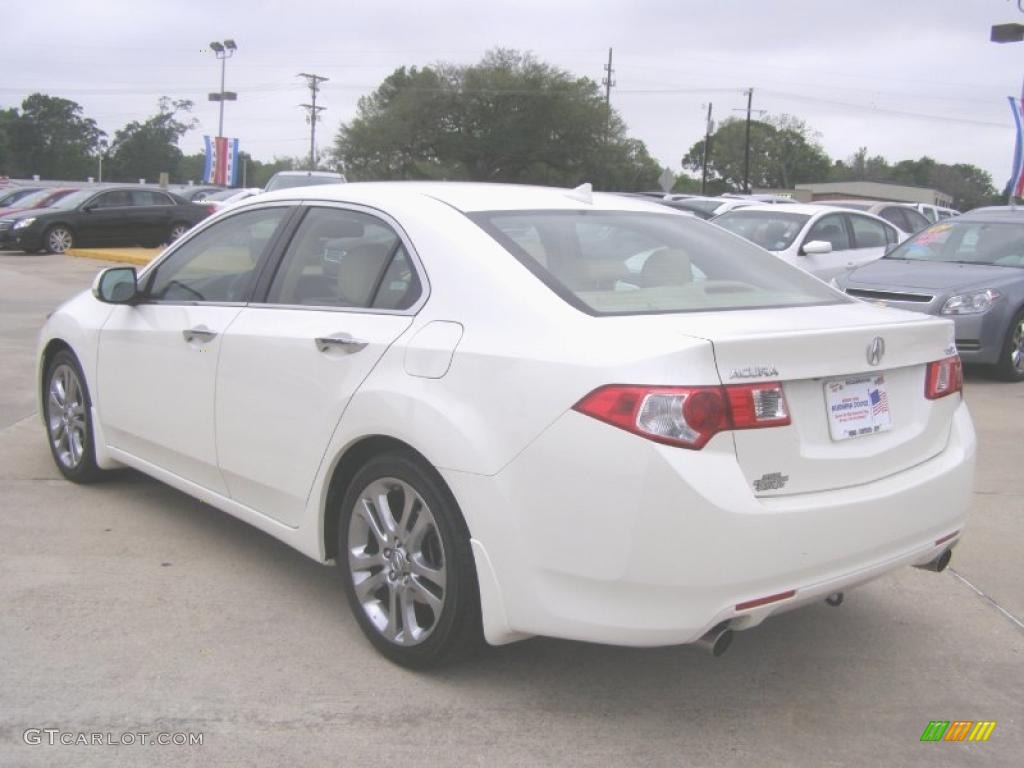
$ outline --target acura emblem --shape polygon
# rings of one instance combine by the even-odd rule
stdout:
[[[877,366],[881,361],[885,352],[885,341],[880,337],[875,337],[868,346],[867,351],[867,361],[872,366]]]

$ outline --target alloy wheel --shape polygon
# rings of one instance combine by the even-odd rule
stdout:
[[[50,439],[56,456],[63,466],[69,469],[74,469],[81,463],[85,450],[87,437],[86,408],[83,390],[77,374],[68,364],[61,364],[54,369],[49,382],[47,401],[47,422]]]
[[[72,247],[73,239],[70,231],[62,227],[58,227],[49,231],[47,235],[47,241],[48,249],[54,253],[63,253]]]
[[[1024,374],[1024,317],[1021,317],[1011,330],[1011,336],[1009,352],[1010,356],[1010,364],[1014,371],[1019,374]]]
[[[370,483],[358,496],[350,518],[348,532],[348,565],[356,598],[373,627],[387,641],[400,646],[418,645],[429,637],[437,625],[445,604],[447,585],[447,570],[444,548],[435,518],[421,495],[406,481],[385,477]]]
[[[169,240],[173,242],[183,236],[188,229],[187,225],[181,224],[175,224],[171,229],[169,237]]]

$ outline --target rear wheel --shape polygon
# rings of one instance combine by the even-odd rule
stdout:
[[[103,473],[95,464],[94,438],[91,417],[90,401],[84,378],[77,360],[69,351],[63,350],[54,355],[46,369],[44,400],[44,415],[51,453],[58,468],[67,479],[79,483],[89,483],[100,479]]]
[[[477,581],[467,530],[453,497],[435,472],[410,453],[389,453],[370,460],[356,473],[343,500],[339,523],[339,562],[347,598],[363,633],[384,656],[405,667],[426,668],[477,649],[482,638]]]
[[[74,245],[74,239],[73,234],[69,228],[63,225],[56,225],[49,228],[44,235],[44,242],[46,250],[51,253],[64,253]]]
[[[1024,308],[1015,315],[1008,328],[1000,355],[999,361],[995,366],[995,373],[998,378],[1008,381],[1024,381]]]
[[[172,226],[169,233],[168,242],[173,242],[185,234],[190,227],[187,223],[181,222],[175,222]]]

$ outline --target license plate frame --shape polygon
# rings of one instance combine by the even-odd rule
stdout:
[[[885,374],[881,372],[876,374],[868,374],[827,380],[824,384],[825,402],[830,434],[833,441],[844,441],[891,430],[893,426],[893,420]]]

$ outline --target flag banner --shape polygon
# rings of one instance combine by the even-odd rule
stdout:
[[[232,186],[236,184],[239,166],[238,159],[239,140],[222,137],[216,137],[204,136],[206,154],[203,177],[203,183],[225,186]]]
[[[1016,136],[1012,173],[1010,181],[1010,194],[1020,198],[1024,192],[1024,111],[1024,101],[1012,97],[1008,98],[1015,122]]]

